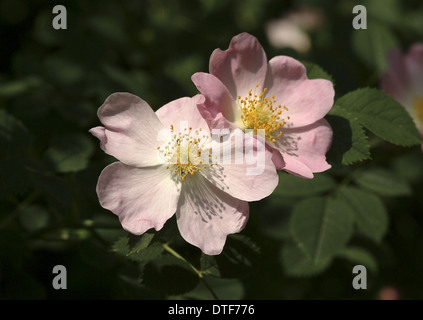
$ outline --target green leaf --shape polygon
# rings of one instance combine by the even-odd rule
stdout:
[[[355,177],[355,182],[362,187],[367,189],[378,193],[385,196],[404,196],[409,195],[413,192],[407,182],[398,176],[395,172],[387,170],[383,168],[375,167],[373,168],[369,168],[359,171]]]
[[[361,248],[357,247],[348,247],[340,251],[337,256],[348,260],[355,264],[359,264],[365,266],[365,267],[373,272],[377,272],[378,267],[377,262],[373,255],[371,254],[367,251]]]
[[[279,175],[279,183],[273,193],[271,197],[279,198],[280,197],[301,197],[314,195],[324,193],[330,190],[336,186],[334,179],[327,175],[323,174],[315,174],[314,179],[306,179],[297,177],[293,175],[282,172]]]
[[[316,64],[309,61],[302,61],[303,65],[305,66],[307,71],[307,75],[309,79],[325,79],[330,81],[333,82],[333,77],[326,72],[323,68]]]
[[[332,127],[333,133],[333,142],[330,150],[327,155],[328,161],[331,163],[339,163],[347,165],[366,160],[371,158],[370,153],[370,148],[367,137],[362,126],[355,120],[346,118],[343,116],[337,115],[338,111],[335,105],[331,112],[331,114],[326,117]]]
[[[112,251],[125,256],[129,253],[130,249],[129,244],[129,240],[128,236],[123,236],[125,237],[122,237],[118,240],[112,245]]]
[[[359,233],[377,242],[380,242],[387,231],[389,220],[384,204],[376,195],[366,192],[354,187],[345,187],[339,190],[340,196],[348,202],[353,210],[355,217],[355,223]]]
[[[283,268],[285,272],[288,276],[303,277],[308,276],[314,276],[324,271],[331,263],[332,259],[328,257],[315,263],[294,243],[288,242],[283,245],[280,254],[280,258]]]
[[[220,273],[218,265],[216,260],[214,256],[210,256],[202,253],[200,259],[200,268],[203,273],[206,274],[214,276],[220,277]]]
[[[353,232],[354,220],[354,214],[348,203],[336,198],[313,197],[302,201],[295,206],[292,213],[290,224],[293,237],[299,247],[313,263],[317,265],[333,257],[349,240]]]
[[[114,243],[112,247],[112,251],[124,256],[133,261],[140,262],[145,264],[157,258],[161,255],[164,250],[162,243],[158,242],[151,242],[155,235],[154,233],[146,233],[141,236],[135,236],[131,235],[122,237]]]
[[[410,146],[422,144],[422,140],[418,131],[411,117],[401,104],[385,93],[377,89],[371,88],[365,88],[356,90],[345,95],[336,101],[334,110],[338,115],[342,115],[348,119],[353,119],[368,129],[376,135],[385,140],[394,144],[402,146]]]
[[[17,154],[26,150],[30,145],[32,141],[32,138],[29,132],[23,124],[17,119],[2,109],[0,109],[0,156],[9,156],[13,154]]]
[[[355,52],[370,68],[374,68],[379,71],[383,71],[386,70],[387,64],[387,52],[392,48],[398,45],[398,41],[396,37],[388,27],[374,19],[368,19],[368,24],[367,29],[355,30],[352,35],[352,47]]]
[[[161,256],[164,250],[162,243],[158,242],[154,242],[154,243],[147,247],[143,249],[133,252],[128,253],[127,256],[130,260],[139,262],[144,263],[150,262],[155,260]]]
[[[55,170],[62,173],[71,172],[76,172],[85,169],[88,164],[89,157],[91,156],[94,151],[93,141],[87,136],[79,134],[72,134],[70,135],[62,136],[55,139],[51,147],[46,152],[46,160],[51,163]]]
[[[39,230],[47,226],[49,222],[49,213],[42,207],[38,205],[27,205],[25,206],[21,206],[18,210],[18,214],[19,220],[23,228],[31,232]]]
[[[127,253],[130,254],[136,253],[148,247],[150,244],[155,235],[154,233],[146,233],[140,236],[133,236],[131,235],[129,239],[130,251]]]

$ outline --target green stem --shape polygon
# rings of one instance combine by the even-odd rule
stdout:
[[[163,246],[164,249],[177,258],[183,261],[189,265],[191,269],[195,272],[206,287],[210,292],[215,300],[219,300],[219,299],[217,295],[211,287],[204,277],[203,272],[195,267],[183,257],[173,249],[166,243],[164,243]]]

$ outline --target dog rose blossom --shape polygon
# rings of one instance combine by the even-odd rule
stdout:
[[[264,130],[267,148],[273,152],[272,158],[276,168],[304,178],[313,178],[313,173],[325,171],[331,167],[326,161],[325,155],[332,142],[332,129],[324,117],[332,107],[334,100],[334,88],[330,81],[322,79],[308,80],[304,65],[291,57],[277,56],[268,61],[263,48],[255,37],[247,33],[241,33],[232,39],[228,49],[224,51],[217,49],[212,53],[209,63],[209,73],[194,73],[192,80],[201,94],[205,96],[205,101],[198,107],[211,128],[239,128],[243,130]]]
[[[404,106],[413,119],[423,138],[423,44],[416,44],[412,45],[407,54],[403,54],[400,48],[398,47],[393,48],[388,54],[388,71],[382,76],[381,83],[381,89],[389,94]]]
[[[248,201],[257,201],[269,195],[278,184],[278,176],[272,161],[272,153],[265,149],[265,144],[251,138],[256,144],[252,152],[244,153],[248,145],[241,146],[242,159],[232,140],[227,138],[227,143],[215,140],[206,122],[198,111],[197,103],[203,103],[204,97],[198,95],[192,98],[180,98],[165,105],[155,113],[143,99],[128,93],[115,93],[108,97],[104,103],[98,110],[98,116],[103,126],[94,127],[89,131],[100,140],[100,146],[106,153],[115,157],[118,161],[109,165],[101,172],[96,189],[101,206],[117,215],[124,229],[134,234],[139,235],[152,228],[159,231],[166,221],[175,214],[179,230],[185,240],[210,255],[218,254],[222,251],[227,235],[241,231],[247,222],[249,211]],[[254,169],[253,156],[261,151],[262,170],[248,174],[248,169]],[[223,161],[219,161],[217,154],[231,151],[230,157]],[[242,139],[248,140],[241,131]],[[237,154],[237,161],[227,161],[235,159]],[[237,132],[233,130],[231,137]]]

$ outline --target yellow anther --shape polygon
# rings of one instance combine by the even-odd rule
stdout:
[[[280,117],[284,111],[288,111],[287,106],[277,105],[276,107],[276,100],[274,94],[270,98],[266,96],[267,88],[263,88],[258,96],[253,90],[249,90],[248,95],[244,98],[238,95],[238,106],[242,112],[241,119],[246,129],[253,129],[253,133],[257,134],[258,130],[260,129],[265,131],[265,138],[269,141],[276,142],[276,138],[280,136],[282,133],[281,130],[276,137],[273,133],[285,125],[287,122]],[[289,115],[286,119],[290,119]],[[255,86],[258,88],[259,84]]]
[[[203,157],[204,149],[204,145],[209,143],[209,137],[205,134],[200,137],[199,132],[203,129],[192,131],[192,127],[186,128],[180,132],[173,132],[175,126],[171,125],[171,131],[170,140],[164,147],[160,146],[157,149],[161,157],[167,161],[166,169],[172,168],[172,172],[180,177],[182,181],[186,180],[187,175],[193,175],[201,169],[205,169],[210,161],[204,161]],[[212,148],[207,148],[206,150],[212,151]]]

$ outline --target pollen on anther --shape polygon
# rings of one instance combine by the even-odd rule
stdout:
[[[285,125],[286,121],[281,116],[283,112],[288,110],[287,106],[277,105],[276,107],[276,100],[274,95],[267,97],[266,94],[268,90],[267,88],[263,88],[258,96],[255,90],[249,90],[248,95],[243,100],[241,96],[238,96],[238,105],[242,112],[241,119],[246,129],[253,129],[254,134],[257,134],[257,130],[261,129],[265,130],[265,136],[268,141],[274,142],[277,137],[272,134]],[[278,137],[283,133],[280,130]],[[257,89],[260,85],[258,83],[256,87]],[[291,119],[288,116],[287,119]]]
[[[203,131],[202,128],[197,129],[193,131],[192,127],[185,128],[179,132],[173,133],[173,125],[170,125],[171,131],[170,140],[165,145],[156,147],[162,159],[167,160],[166,169],[172,169],[170,170],[184,182],[186,179],[187,175],[193,175],[200,170],[206,169],[209,165],[209,161],[205,162],[202,157],[205,150],[211,150],[212,148],[203,149],[203,145],[207,143],[208,135],[204,134],[200,137],[200,131]]]

